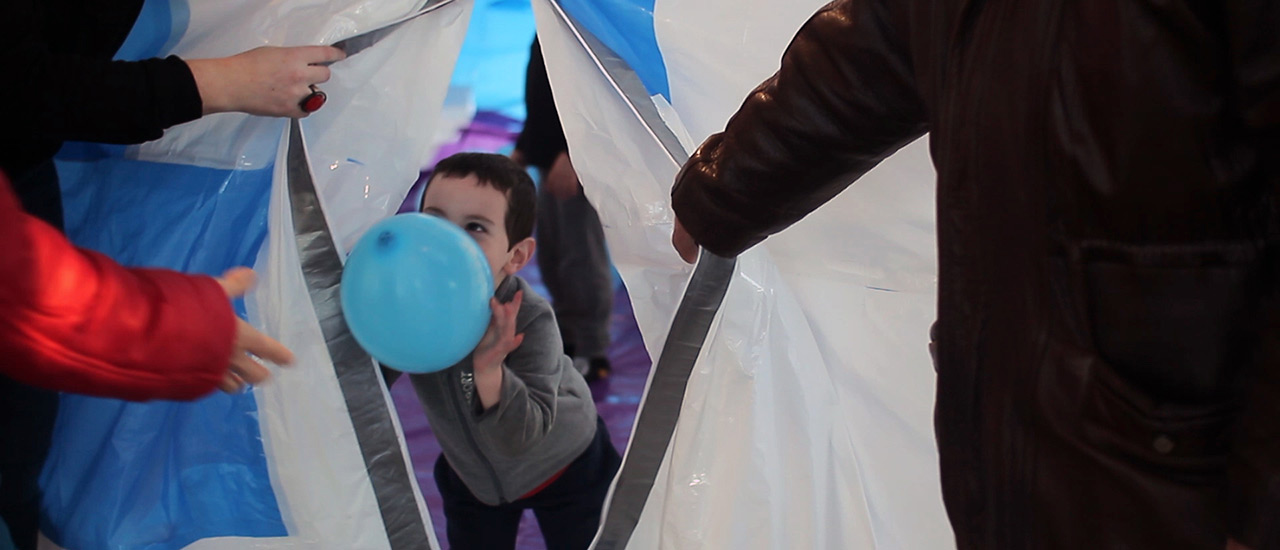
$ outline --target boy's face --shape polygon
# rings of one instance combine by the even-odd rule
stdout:
[[[532,254],[533,239],[527,239],[512,246],[509,242],[505,221],[509,201],[504,193],[493,187],[481,184],[473,173],[464,177],[441,175],[435,177],[429,182],[422,200],[421,212],[442,218],[460,227],[477,242],[488,262],[495,279],[495,285],[500,284],[507,276],[515,273],[526,264]]]

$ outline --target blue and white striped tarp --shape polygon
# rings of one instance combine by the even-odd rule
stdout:
[[[295,350],[299,363],[251,392],[235,395],[216,394],[193,403],[131,403],[74,396],[64,398],[51,455],[41,480],[45,492],[43,532],[54,546],[71,549],[288,548],[424,548],[435,545],[434,533],[414,481],[393,409],[371,360],[354,356],[318,324],[329,304],[314,302],[308,289],[324,274],[304,273],[301,267],[317,250],[299,250],[293,226],[316,219],[330,234],[328,254],[333,259],[368,226],[393,210],[434,150],[433,131],[470,14],[468,2],[404,0],[367,5],[362,2],[149,0],[118,58],[136,59],[173,53],[189,58],[229,55],[263,44],[286,45],[330,43],[423,8],[434,9],[365,52],[333,66],[327,108],[303,122],[311,156],[289,156],[290,136],[300,152],[302,134],[288,134],[286,121],[233,114],[214,115],[170,130],[161,140],[134,147],[69,144],[57,162],[65,193],[69,236],[79,244],[108,253],[121,262],[216,275],[237,264],[257,267],[260,287],[237,309]],[[290,185],[314,172],[310,203],[304,209]],[[318,208],[326,202],[328,223]]]
[[[670,248],[669,188],[677,169],[698,142],[721,128],[751,88],[774,71],[789,38],[823,0],[532,0],[539,34],[575,167],[605,226],[611,254],[625,282],[656,369],[597,546],[602,549],[805,548],[946,549],[954,544],[942,511],[931,425],[933,375],[924,344],[934,305],[932,176],[923,142],[908,147],[827,206],[733,262],[702,262],[700,284]],[[160,141],[134,147],[68,146],[59,160],[72,238],[132,265],[157,265],[213,275],[232,265],[253,264],[260,272],[260,287],[242,305],[248,319],[297,351],[298,365],[248,394],[213,396],[192,404],[132,404],[70,396],[64,403],[53,454],[43,477],[46,533],[54,547],[81,550],[436,548],[437,544],[408,466],[399,430],[371,362],[346,346],[331,303],[336,263],[365,228],[393,211],[435,149],[435,127],[473,5],[470,0],[151,0],[120,55],[128,59],[172,53],[190,57],[227,55],[261,44],[292,45],[334,42],[436,2],[447,4],[368,51],[334,66],[329,105],[291,132],[286,122],[224,113],[173,129]],[[683,300],[708,302],[687,333],[670,328]],[[475,4],[500,10],[522,0],[493,0]]]

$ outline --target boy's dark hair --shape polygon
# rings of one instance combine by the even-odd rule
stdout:
[[[462,178],[474,174],[481,185],[493,187],[505,195],[508,203],[504,221],[510,247],[531,236],[536,218],[536,190],[534,182],[527,172],[511,159],[503,155],[488,153],[465,152],[452,155],[440,161],[435,167],[431,179],[442,175]]]

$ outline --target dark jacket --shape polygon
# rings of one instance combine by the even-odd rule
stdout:
[[[698,243],[722,255],[734,255],[799,220],[901,146],[928,132],[937,173],[939,280],[936,425],[945,503],[961,549],[1222,549],[1228,534],[1256,549],[1280,549],[1280,313],[1277,239],[1280,231],[1280,3],[1262,0],[1154,0],[1001,2],[978,0],[839,0],[815,14],[794,39],[777,74],[750,95],[723,133],[710,138],[684,168],[673,191],[674,210]]]
[[[536,38],[531,47],[525,83],[526,120],[514,147],[523,153],[526,164],[540,168],[545,175],[559,155],[567,150],[567,141],[556,108],[540,45]]]
[[[0,38],[0,50],[6,52],[5,83],[0,88],[0,168],[14,179],[18,194],[25,197],[45,191],[25,188],[27,172],[51,158],[65,140],[126,144],[140,143],[161,137],[165,128],[201,117],[203,107],[196,83],[186,63],[176,57],[138,61],[112,61],[112,57],[123,43],[142,7],[143,0],[8,0],[0,11],[7,26]],[[30,179],[32,185],[52,185],[47,178]]]

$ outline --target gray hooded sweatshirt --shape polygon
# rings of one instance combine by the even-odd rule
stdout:
[[[450,368],[434,373],[409,375],[447,461],[479,501],[492,505],[512,502],[536,488],[563,469],[588,447],[595,435],[597,412],[588,386],[565,353],[551,305],[519,277],[510,276],[494,292],[501,303],[510,302],[517,290],[524,290],[524,298],[516,318],[516,333],[526,335],[521,345],[506,357],[499,403],[482,412],[475,389],[472,360],[470,356]]]

